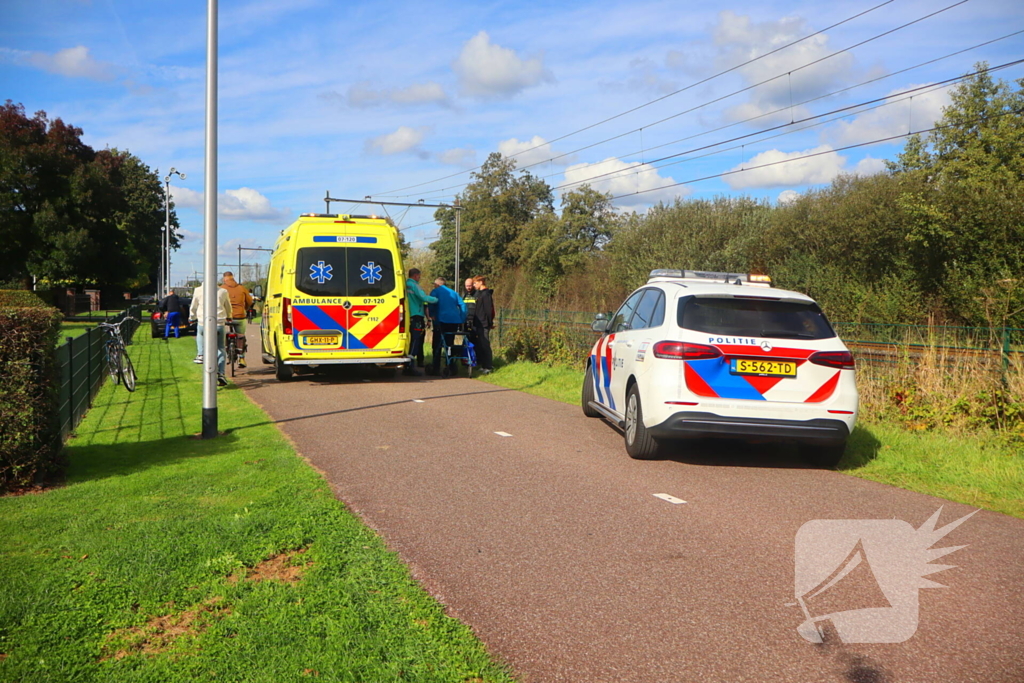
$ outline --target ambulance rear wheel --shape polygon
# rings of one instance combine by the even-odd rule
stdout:
[[[285,365],[280,356],[278,355],[275,362],[275,376],[278,381],[287,381],[293,378],[293,369],[289,366]]]

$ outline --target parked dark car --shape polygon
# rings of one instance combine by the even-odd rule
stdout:
[[[183,312],[181,318],[180,335],[197,335],[197,322],[188,322],[188,314],[191,304],[191,298],[180,297],[180,306]],[[153,338],[163,338],[166,328],[166,322],[164,318],[164,314],[158,310],[151,312],[151,333]]]

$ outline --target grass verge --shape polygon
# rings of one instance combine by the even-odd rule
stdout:
[[[843,460],[838,468],[847,474],[1024,518],[1024,458],[1014,441],[987,430],[967,433],[937,429],[933,431],[911,431],[899,425],[881,421],[866,422],[862,419],[850,440]],[[513,363],[497,363],[495,372],[480,379],[486,382],[573,404],[579,404],[583,375],[582,371],[564,366],[521,361]]]
[[[219,421],[226,434],[208,442],[192,438],[200,429],[201,368],[193,363],[194,339],[150,340],[144,330],[129,349],[139,374],[139,389],[134,395],[107,383],[68,448],[69,467],[66,485],[35,494],[0,499],[0,681],[268,681],[510,681],[510,676],[491,660],[467,627],[452,618],[411,579],[407,569],[379,538],[334,499],[325,481],[300,459],[264,413],[233,386],[219,391]]]
[[[58,344],[66,343],[67,337],[77,337],[87,332],[90,328],[95,327],[96,323],[84,322],[65,322],[61,324],[61,329]]]

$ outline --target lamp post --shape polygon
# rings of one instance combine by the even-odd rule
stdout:
[[[158,296],[161,298],[167,295],[170,290],[171,275],[170,274],[170,254],[171,246],[170,237],[169,204],[170,198],[169,194],[170,180],[173,175],[178,175],[182,180],[186,180],[186,175],[172,167],[165,179],[165,226],[163,238],[161,269],[160,267],[161,278],[158,289]]]

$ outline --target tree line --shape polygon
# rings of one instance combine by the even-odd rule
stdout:
[[[0,281],[28,286],[34,278],[50,285],[115,285],[144,290],[153,286],[157,278],[165,218],[163,187],[159,175],[132,153],[115,149],[95,150],[81,140],[83,131],[41,111],[28,117],[23,106],[9,100],[0,107]],[[173,229],[179,225],[171,203],[172,249],[179,245]]]
[[[608,196],[585,186],[563,194],[557,208],[551,186],[527,172],[516,172],[514,160],[492,153],[458,198],[463,206],[461,250],[463,272],[488,273],[498,282],[497,294],[506,306],[606,310],[620,303],[624,294],[643,283],[651,269],[662,267],[768,273],[779,287],[806,292],[818,300],[833,320],[888,323],[938,323],[1024,327],[1024,79],[1011,83],[994,80],[981,63],[981,72],[957,85],[933,133],[909,138],[900,154],[880,174],[869,176],[842,175],[828,186],[807,192],[783,204],[742,196],[688,199],[655,206],[645,213],[617,214]],[[454,261],[454,211],[440,208],[434,215],[441,228],[438,240],[430,245],[433,273],[451,275]]]

